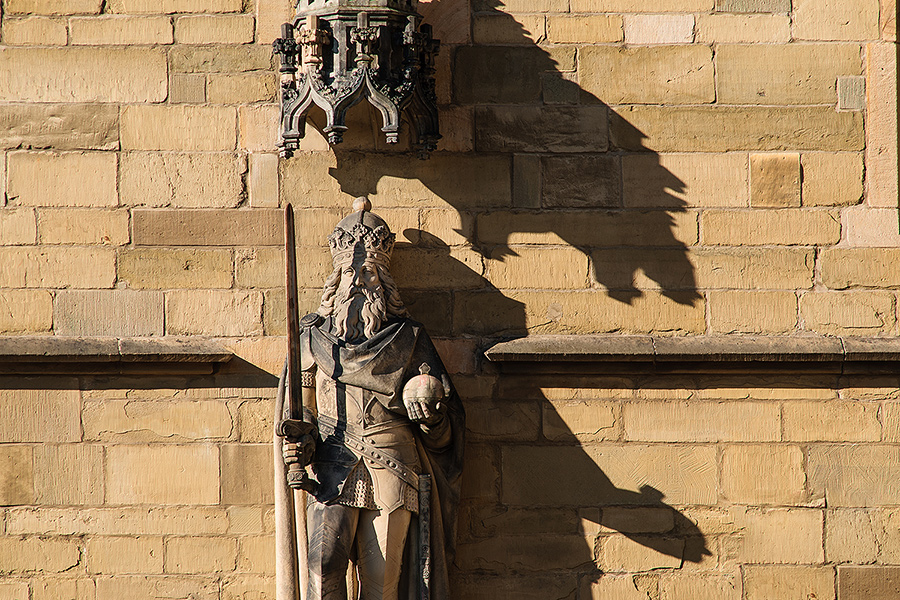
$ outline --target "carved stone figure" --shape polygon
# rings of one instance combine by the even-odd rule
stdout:
[[[276,417],[276,452],[283,460],[276,470],[277,599],[334,600],[359,597],[364,600],[385,600],[422,598],[449,599],[447,567],[453,556],[464,430],[464,413],[461,402],[423,326],[410,318],[388,269],[395,237],[382,219],[371,212],[369,202],[359,199],[352,214],[340,221],[329,238],[334,269],[327,280],[319,309],[300,320],[298,329],[302,378],[303,420],[291,420],[283,408]],[[291,381],[283,374],[279,388],[280,408]],[[288,491],[285,476],[304,491]]]

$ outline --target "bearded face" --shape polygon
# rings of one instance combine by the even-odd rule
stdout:
[[[354,262],[341,268],[333,305],[333,333],[338,337],[349,342],[360,342],[378,332],[387,317],[387,307],[386,294],[380,278],[377,266],[370,260],[354,260]]]

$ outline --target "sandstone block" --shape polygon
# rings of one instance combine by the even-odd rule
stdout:
[[[620,508],[612,507],[602,509],[601,532],[610,533],[614,531],[622,533],[666,533],[672,531],[675,527],[673,511],[667,508]]]
[[[52,505],[100,505],[103,501],[103,450],[100,446],[76,444],[54,446],[42,445],[34,450],[35,477],[35,490],[37,503]]]
[[[743,563],[782,564],[820,564],[824,560],[822,543],[823,535],[823,517],[820,510],[792,508],[790,509],[747,510],[733,509],[732,514],[740,533],[728,541],[730,554],[734,560]],[[783,534],[786,530],[791,532],[790,540]]]
[[[133,537],[92,537],[87,540],[85,550],[86,560],[86,568],[88,573],[121,575],[122,574],[149,574],[162,573],[163,567],[163,538],[147,536]]]
[[[638,0],[573,0],[571,7],[571,12],[651,12],[655,13],[670,12],[705,12],[712,10],[715,0],[656,0],[649,2]]]
[[[837,105],[839,110],[865,110],[866,106],[866,89],[865,77],[861,76],[844,76],[838,78],[837,85],[838,101]]]
[[[0,245],[31,245],[36,243],[36,221],[34,209],[28,208],[6,208],[0,210]]]
[[[220,585],[217,579],[212,577],[136,576],[138,575],[97,578],[96,593],[96,600],[118,600],[125,598],[132,600],[155,600],[159,598],[191,598],[191,600],[217,600],[219,596],[219,589]]]
[[[805,488],[806,477],[803,471],[803,453],[798,446],[753,445],[741,445],[724,448],[722,474],[723,493],[728,500],[735,503],[758,505],[770,504],[785,505],[795,505],[803,502],[806,497]]]
[[[826,512],[825,523],[826,532],[825,543],[827,562],[842,563],[848,562],[862,564],[875,562],[878,551],[873,514],[868,510],[835,509]]]
[[[499,151],[530,152],[601,152],[606,150],[607,109],[601,106],[567,107],[551,107],[531,106],[523,107],[497,106],[476,107],[475,118],[476,128],[479,134],[476,140],[476,150],[487,152]]]
[[[259,507],[234,506],[228,508],[229,533],[236,534],[258,534],[262,533],[264,528],[263,521],[263,508]],[[274,548],[274,542],[272,547]]]
[[[885,402],[882,408],[883,440],[887,442],[893,442],[900,441],[900,405],[894,402]],[[888,392],[883,395],[879,394],[880,398],[888,397],[893,392]]]
[[[233,73],[271,69],[274,63],[270,46],[260,45],[218,45],[205,47],[201,46],[177,45],[170,50],[169,63],[171,71],[177,73],[211,73],[220,72]]]
[[[41,333],[50,331],[53,321],[52,295],[47,290],[0,290],[0,331],[4,334]]]
[[[63,598],[67,600],[95,600],[95,583],[93,579],[86,578],[70,579],[66,579],[46,579],[35,581],[32,587],[33,591],[32,600],[59,600]]]
[[[32,453],[32,447],[23,445],[5,445],[0,447],[0,506],[5,506],[33,504],[35,500],[34,481],[34,469]]]
[[[699,45],[646,47],[624,48],[613,46],[591,46],[583,48],[579,54],[579,81],[582,89],[608,104],[695,104],[712,102],[716,99],[711,48]],[[692,30],[693,17],[689,16]]]
[[[496,537],[473,543],[461,544],[458,553],[460,567],[465,570],[516,571],[540,571],[546,569],[573,569],[591,559],[591,553],[580,535],[546,535],[540,536],[510,536]]]
[[[0,406],[0,442],[13,442],[17,443],[32,442],[76,442],[81,440],[80,421],[80,399],[77,384],[73,381],[64,382],[70,389],[49,390],[19,389],[4,390],[4,401]]]
[[[547,51],[535,46],[512,47],[506,46],[490,46],[484,47],[460,46],[454,55],[456,66],[453,71],[456,75],[453,85],[453,94],[457,103],[465,104],[496,103],[539,103],[541,90],[540,73],[549,70],[564,70],[556,65]]]
[[[837,586],[838,596],[841,600],[890,600],[900,594],[900,567],[860,566],[843,566],[838,568]]]
[[[259,595],[261,600],[271,600],[275,598],[275,578],[270,576],[250,575],[238,575],[229,577],[223,579],[221,587],[221,600],[243,600],[254,595]]]
[[[767,12],[780,13],[788,13],[791,9],[791,5],[790,0],[716,0],[716,11],[723,12],[750,13],[763,13]]]
[[[19,600],[29,598],[29,583],[26,581],[9,581],[0,583],[0,599],[5,600]],[[35,600],[43,600],[43,596],[39,596],[35,595]]]
[[[119,279],[127,283],[131,288],[140,289],[217,288],[231,288],[233,279],[232,252],[226,249],[168,248],[130,248],[121,250],[119,257]]]
[[[794,292],[728,291],[726,292],[710,292],[708,299],[710,306],[710,326],[713,331],[719,333],[781,333],[796,330],[798,318],[797,298]]]
[[[639,588],[639,579],[630,575],[621,576],[615,575],[605,575],[595,582],[585,581],[582,585],[582,597],[586,600],[605,600],[612,598],[619,600],[645,600],[648,596],[645,590]],[[485,596],[485,600],[490,597]]]
[[[175,21],[175,38],[179,44],[245,44],[253,41],[255,26],[254,18],[249,15],[197,15],[177,17]]]
[[[265,73],[225,74],[210,74],[207,87],[207,97],[209,102],[215,104],[235,104],[259,102],[273,102],[276,96],[277,86],[276,73]]]
[[[573,248],[543,249],[520,248],[515,251],[516,256],[496,256],[487,262],[486,277],[495,286],[502,289],[517,288],[582,289],[588,287],[588,261],[584,253]],[[539,283],[533,276],[539,272],[544,273]]]
[[[637,154],[625,155],[622,159],[624,204],[626,208],[638,207],[657,208],[708,207],[744,207],[748,205],[747,184],[747,156],[740,154],[691,154]]]
[[[547,41],[554,43],[613,43],[623,41],[623,18],[617,15],[553,15],[547,17]]]
[[[29,253],[26,257],[26,287],[63,288],[112,288],[115,280],[115,251],[107,248],[75,247],[42,247]]]
[[[900,513],[897,509],[877,510],[872,515],[875,526],[875,535],[878,548],[878,563],[896,565],[900,560]]]
[[[874,40],[879,38],[879,2],[875,0],[861,0],[852,4],[830,0],[793,0],[793,38],[801,40]]]
[[[68,34],[65,21],[60,19],[37,17],[31,17],[22,19],[8,18],[3,20],[2,27],[2,40],[5,45],[44,45],[48,46],[55,45],[66,45],[68,38]]]
[[[491,502],[499,500],[500,490],[500,474],[498,452],[494,447],[483,445],[470,446],[466,447],[466,459],[462,473],[461,494],[462,499],[474,499]]]
[[[685,107],[633,106],[617,108],[610,128],[612,145],[626,150],[666,152],[695,151],[721,152],[739,150],[775,151],[780,150],[814,150],[847,151],[861,150],[864,146],[862,117],[857,112],[836,112],[832,107]]]
[[[504,448],[502,456],[503,488],[503,502],[514,505],[543,506],[579,506],[656,504],[660,497],[646,486],[665,491],[666,501],[675,504],[715,504],[717,483],[714,448],[701,446],[687,447],[632,445],[620,446],[604,445],[577,447],[554,446],[546,447],[513,446]]]
[[[116,188],[117,158],[114,153],[98,152],[68,152],[60,153],[38,152],[15,152],[8,155],[7,193],[14,204],[30,206],[78,206],[83,207],[118,206],[118,197]]]
[[[275,544],[272,536],[247,536],[240,539],[237,570],[246,573],[257,573],[275,575]]]
[[[748,15],[710,14],[697,16],[696,35],[696,40],[701,43],[726,43],[733,44],[766,42],[773,43],[787,43],[791,40],[790,18],[786,15],[772,15],[758,14]]]
[[[701,249],[689,255],[696,269],[697,286],[701,288],[733,288],[750,290],[763,289],[808,289],[812,287],[813,279],[814,255],[811,250],[782,248],[749,248]]]
[[[239,442],[262,443],[269,441],[272,437],[271,433],[272,425],[271,421],[273,409],[271,402],[266,401],[254,402],[248,401],[240,404],[238,411]]]
[[[704,244],[713,245],[766,245],[771,244],[794,245],[830,245],[838,242],[840,238],[840,224],[836,214],[827,211],[771,210],[764,211],[760,210],[742,211],[711,210],[703,213],[700,218]]]
[[[286,336],[286,322],[285,294],[284,289],[277,289],[267,290],[264,295],[264,324],[265,334],[271,336]],[[417,320],[425,324],[430,333],[443,334],[449,332],[449,324],[439,328],[432,328],[434,321],[431,314],[435,310],[440,313],[449,313],[449,298],[443,299],[433,292],[429,292],[427,296],[429,301],[424,313],[417,310],[414,294],[405,293],[403,297],[405,304]],[[301,314],[307,314],[314,311],[319,307],[322,293],[320,288],[312,290],[299,290],[298,303]],[[435,305],[444,305],[443,309],[435,309]]]
[[[201,151],[225,151],[234,149],[236,142],[236,121],[234,109],[225,107],[172,105],[168,106],[132,105],[123,107],[121,115],[121,140],[123,149],[144,150]]]
[[[157,49],[122,48],[112,51],[100,48],[11,48],[0,49],[0,69],[12,75],[0,81],[0,101],[12,102],[162,102],[167,96],[167,78],[165,54]]]
[[[228,153],[163,154],[144,152],[129,152],[122,155],[120,171],[120,192],[122,204],[128,206],[156,206],[194,208],[232,208],[240,203],[243,192],[242,174],[247,170],[243,157]]]
[[[18,535],[27,534],[76,535],[152,535],[183,534],[186,530],[198,535],[219,535],[227,532],[228,522],[226,510],[218,507],[195,506],[191,507],[146,507],[84,508],[80,509],[64,508],[23,508],[9,514],[8,532]]]
[[[90,149],[118,150],[118,107],[104,104],[36,104],[31,103],[5,105],[0,108],[0,148],[53,148],[59,150]]]
[[[785,441],[833,441],[837,442],[876,441],[881,440],[881,424],[878,418],[879,405],[875,403],[853,402],[790,402],[783,406],[783,432]]]
[[[236,540],[227,538],[178,537],[168,539],[166,543],[165,573],[174,573],[196,574],[229,572],[235,569],[237,549]]]
[[[624,22],[625,44],[688,44],[694,41],[694,15],[681,15],[651,14],[649,15],[626,15]]]
[[[109,16],[107,17],[81,18],[70,19],[69,24],[72,45],[140,45],[173,44],[173,31],[171,19],[164,17],[131,17]]]
[[[274,40],[281,37],[280,28],[282,23],[289,22],[294,16],[294,11],[290,3],[274,0],[257,0],[256,5],[256,43],[269,47]]]
[[[40,209],[37,218],[39,243],[44,244],[99,244],[117,246],[125,245],[130,241],[129,222],[129,215],[127,211],[121,210],[116,211],[84,209],[73,210],[67,209]]]
[[[596,208],[605,207],[615,208],[621,206],[621,167],[618,159],[602,154],[569,156],[544,156],[541,161],[541,202],[544,207]]]
[[[250,210],[244,211],[222,210],[136,210],[132,212],[133,228],[133,241],[135,245],[190,246],[262,246],[283,244],[282,213],[277,210]]]
[[[258,445],[224,445],[221,449],[222,473],[221,496],[223,504],[268,504],[273,502],[272,489],[268,484],[273,478],[272,448],[270,444],[260,444]]]
[[[172,291],[167,294],[166,319],[167,335],[205,335],[234,336],[257,335],[262,334],[262,296],[259,292],[198,290],[196,291]]]
[[[448,252],[444,250],[407,250],[393,253],[391,273],[402,289],[425,290],[444,289],[469,289],[478,288],[484,285],[482,256],[470,248],[453,248]]]
[[[239,12],[243,9],[241,0],[111,0],[110,7],[113,12],[136,14],[156,13],[161,14],[197,12],[212,13],[222,13]]]
[[[881,36],[881,40],[897,42],[896,29],[896,19],[897,15],[896,4],[896,0],[881,0],[880,22]]]
[[[256,105],[239,107],[239,128],[240,132],[239,141],[240,148],[250,151],[267,152],[272,152],[276,150],[280,134],[277,129],[270,126],[271,122],[278,122],[279,116],[279,108],[274,105]],[[307,138],[312,137],[309,132]],[[312,128],[307,129],[311,132]]]
[[[701,576],[682,574],[683,575],[662,576],[659,581],[659,588],[662,598],[669,600],[694,600],[700,598],[715,598],[725,600],[738,600],[742,598],[742,587],[738,575],[709,575]]]
[[[11,0],[5,8],[11,14],[35,14],[58,15],[83,14],[96,14],[101,12],[102,0]]]
[[[746,600],[790,600],[796,598],[815,598],[819,600],[834,600],[835,575],[834,568],[829,566],[764,566],[748,565],[743,567],[744,588]]]
[[[202,74],[179,74],[170,74],[169,83],[169,103],[199,103],[201,104],[206,102],[206,75]]]
[[[540,208],[541,202],[541,157],[533,154],[514,154],[513,159],[513,178],[512,201],[513,206],[527,208]]]
[[[3,287],[14,288],[24,287],[26,283],[27,269],[29,260],[34,250],[30,248],[6,248],[0,247],[0,261],[4,263],[4,268],[0,273],[0,283]]]
[[[597,441],[617,438],[619,434],[619,426],[617,428],[616,407],[611,403],[576,401],[557,401],[549,403],[543,403],[542,433],[547,439],[555,441]]]
[[[884,332],[893,332],[895,325],[895,300],[892,294],[884,292],[856,292],[850,293],[825,292],[803,294],[800,298],[800,314],[804,328],[828,335],[874,335]]]
[[[235,282],[238,287],[257,288],[276,288],[284,286],[284,250],[279,248],[261,247],[263,248],[242,249],[237,251],[235,261]],[[298,247],[298,253],[304,257],[303,267],[298,271],[298,285],[302,288],[320,288],[333,270],[330,251],[320,247]]]
[[[94,440],[124,442],[191,441],[229,438],[233,430],[233,419],[224,403],[216,401],[178,402],[163,402],[116,400],[107,400],[98,402],[86,402],[83,415],[85,438]]]
[[[773,403],[745,402],[656,402],[626,403],[623,407],[623,416],[626,440],[667,442],[778,441],[780,437],[780,417],[778,407]]]
[[[543,15],[517,15],[514,19],[508,15],[500,13],[483,15],[475,15],[472,24],[472,33],[475,43],[484,45],[493,44],[522,44],[531,45],[546,40],[545,25],[545,19]]]
[[[801,184],[800,155],[795,153],[750,154],[750,206],[755,207],[782,208],[787,207],[799,207],[801,203]]]
[[[862,205],[847,208],[841,211],[841,217],[844,241],[847,246],[888,248],[900,245],[900,234],[896,225],[895,210],[882,208],[872,208]]]
[[[114,504],[217,504],[219,500],[219,455],[218,448],[208,445],[180,446],[175,445],[133,446],[108,446],[105,466],[107,503]]]
[[[4,566],[4,572],[29,572],[42,571],[46,573],[57,573],[66,571],[78,564],[80,556],[78,542],[74,540],[6,537],[0,539],[0,561]]]
[[[679,568],[682,564],[685,543],[685,539],[667,538],[655,538],[651,540],[642,536],[630,536],[616,535],[599,537],[596,564],[605,572],[641,572],[659,569],[666,569]]]
[[[836,81],[839,76],[860,74],[862,68],[860,48],[857,44],[779,44],[755,44],[751,45],[722,45],[716,53],[718,101],[729,104],[795,104],[834,103],[836,95]]]
[[[804,153],[801,158],[803,172],[802,201],[804,206],[844,206],[858,204],[863,195],[863,169],[862,156],[857,153]]]
[[[867,70],[867,90],[866,165],[866,176],[867,204],[874,207],[896,208],[896,199],[898,195],[897,114],[897,94],[896,90],[897,62],[894,44],[873,43],[868,45],[866,54]]]
[[[487,401],[481,402],[475,401],[467,404],[467,435],[475,436],[472,439],[504,441],[534,441],[538,439],[541,419],[540,411],[535,402],[501,402]]]
[[[891,505],[896,497],[898,485],[896,476],[899,470],[898,451],[896,447],[866,445],[856,446],[811,446],[808,462],[808,475],[811,492],[819,496],[825,494],[830,507],[841,507]]]

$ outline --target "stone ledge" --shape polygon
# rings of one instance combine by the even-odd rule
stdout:
[[[202,338],[113,338],[91,337],[15,336],[0,336],[0,374],[126,374],[143,373],[166,374],[206,374],[214,372],[218,365],[228,362],[234,355],[216,343]]]
[[[781,337],[777,336],[719,336],[671,337],[599,335],[538,335],[498,343],[485,350],[488,361],[499,363],[504,371],[576,374],[614,372],[644,373],[649,372],[686,373],[751,371],[830,373],[834,374],[877,373],[900,374],[900,338]]]

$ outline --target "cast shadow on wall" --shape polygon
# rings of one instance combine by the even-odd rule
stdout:
[[[681,196],[687,185],[661,164],[658,155],[643,145],[646,136],[596,96],[576,84],[574,46],[537,46],[514,17],[498,10],[499,0],[473,0],[479,19],[490,19],[490,27],[506,33],[503,45],[445,46],[444,68],[438,70],[437,78],[452,79],[452,89],[439,94],[441,102],[453,102],[440,113],[447,143],[463,151],[456,128],[467,128],[469,121],[458,116],[471,110],[474,115],[474,152],[437,152],[429,161],[418,161],[403,146],[391,147],[382,142],[377,115],[366,103],[356,106],[346,144],[334,148],[337,166],[329,170],[346,194],[374,196],[377,211],[379,196],[390,197],[392,181],[416,180],[459,212],[463,226],[458,232],[486,259],[500,261],[516,254],[515,244],[556,238],[590,257],[593,280],[612,298],[629,304],[652,288],[679,304],[693,305],[699,300],[693,267],[687,256],[687,246],[677,231],[687,207]],[[442,19],[442,11],[461,10],[467,5],[448,0],[435,0],[428,5],[427,21]],[[377,154],[366,153],[375,143]],[[524,287],[541,288],[540,281]]]

